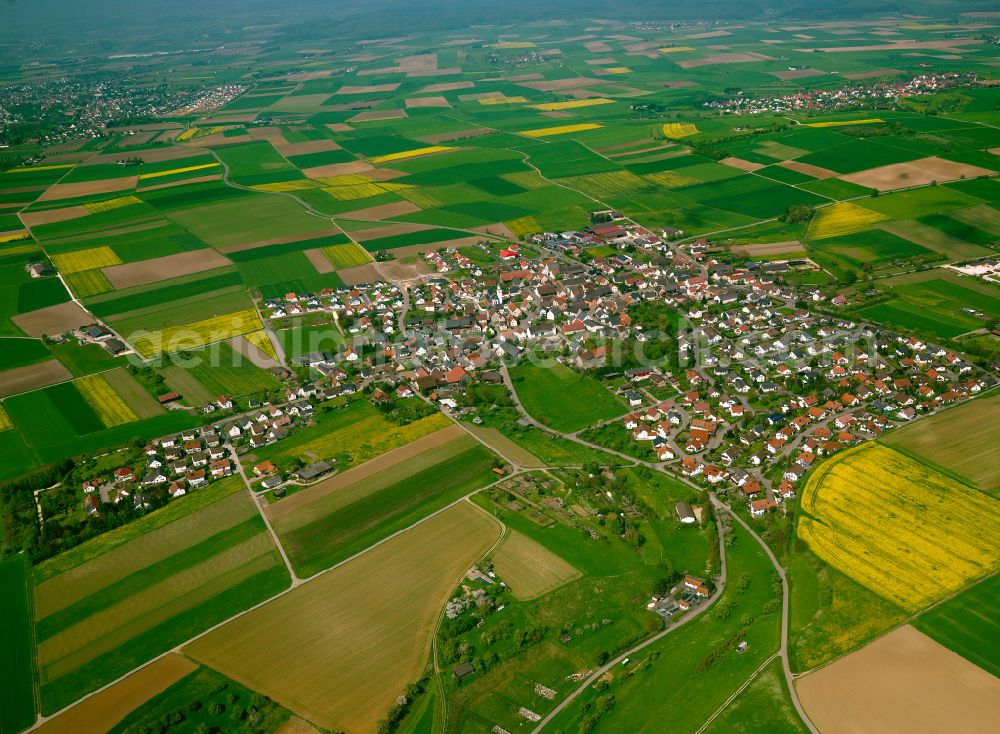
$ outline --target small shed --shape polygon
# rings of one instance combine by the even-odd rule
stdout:
[[[453,670],[453,675],[457,680],[461,680],[473,674],[474,672],[474,668],[470,663],[466,662],[459,665]]]
[[[689,524],[694,523],[698,520],[690,503],[685,501],[675,502],[675,508],[679,521],[682,523]]]

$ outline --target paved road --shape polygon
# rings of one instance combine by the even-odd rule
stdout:
[[[794,677],[791,671],[788,655],[788,637],[790,604],[789,595],[789,586],[785,570],[764,540],[737,514],[727,505],[718,500],[712,492],[711,498],[713,502],[722,507],[750,534],[765,551],[780,578],[782,586],[781,635],[780,645],[778,654],[781,659],[785,678],[792,702],[800,718],[813,734],[820,734],[801,705],[794,686]]]

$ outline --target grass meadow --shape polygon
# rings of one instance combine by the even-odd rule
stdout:
[[[570,432],[579,430],[600,421],[609,419],[627,412],[625,405],[594,378],[580,374],[561,364],[546,368],[525,363],[512,368],[510,372],[517,393],[526,411],[540,422],[559,431]]]
[[[4,649],[3,678],[5,683],[0,694],[0,730],[5,734],[19,732],[34,723],[36,714],[35,695],[34,637],[32,627],[30,588],[26,560],[21,556],[10,556],[0,561],[0,600],[0,649]]]

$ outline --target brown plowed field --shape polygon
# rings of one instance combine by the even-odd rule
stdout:
[[[330,729],[358,732],[375,731],[376,724],[407,684],[419,678],[427,660],[434,628],[443,606],[462,574],[497,541],[501,528],[492,517],[468,502],[462,502],[377,546],[345,564],[214,631],[185,648],[186,653],[275,700],[306,719]]]
[[[117,290],[187,275],[230,265],[230,261],[214,249],[205,249],[181,253],[103,268],[103,272]]]
[[[795,685],[802,704],[812,721],[823,734],[939,734],[943,732],[997,732],[1000,707],[1000,680],[910,626],[906,625],[852,654],[797,680]]]

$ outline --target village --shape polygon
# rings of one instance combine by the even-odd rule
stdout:
[[[507,367],[522,360],[545,359],[600,375],[622,401],[622,416],[571,437],[619,459],[677,473],[697,487],[733,496],[756,518],[776,510],[793,498],[816,460],[880,435],[885,430],[975,395],[992,385],[995,379],[948,349],[837,316],[838,301],[815,289],[784,284],[780,265],[738,261],[701,239],[678,246],[666,230],[657,235],[612,211],[595,213],[596,223],[577,231],[536,235],[525,245],[509,243],[494,266],[478,264],[454,248],[430,251],[423,257],[432,272],[406,283],[374,283],[266,300],[263,313],[273,325],[304,317],[328,319],[332,349],[306,349],[294,362],[298,374],[279,367],[272,371],[289,385],[283,403],[236,406],[224,396],[200,409],[206,413],[244,414],[150,444],[146,467],[122,467],[108,483],[97,478],[84,487],[86,511],[96,513],[100,502],[142,501],[142,488],[161,488],[174,498],[233,471],[236,455],[281,440],[310,418],[316,404],[362,392],[380,398],[404,399],[419,395],[458,418],[463,414],[462,393],[471,383],[505,384]],[[644,303],[668,311],[676,327],[671,334],[647,328],[636,317]],[[278,490],[285,478],[269,461],[252,469],[263,490]],[[330,457],[317,457],[316,465],[294,481],[311,481],[335,469]],[[634,357],[659,341],[669,344],[668,354],[653,360]],[[160,402],[178,400],[177,394],[165,394]]]

